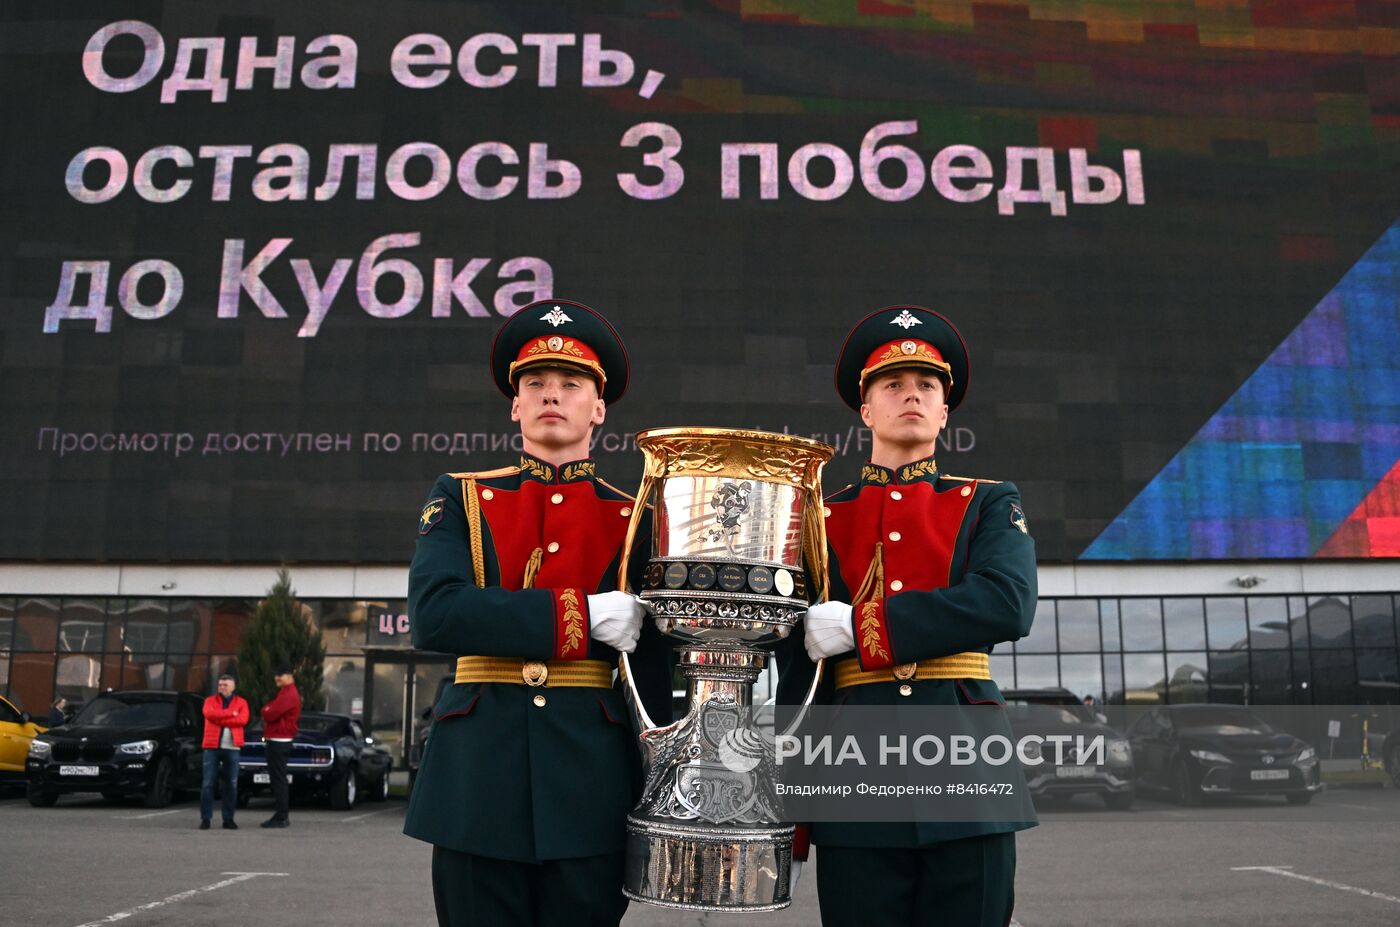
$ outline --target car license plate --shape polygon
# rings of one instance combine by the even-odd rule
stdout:
[[[95,766],[81,765],[61,765],[59,771],[61,776],[95,776],[99,775],[99,767]]]
[[[253,778],[253,782],[256,784],[270,784],[270,774],[265,772],[260,773],[254,773]]]
[[[1252,780],[1258,781],[1263,780],[1285,780],[1289,778],[1289,770],[1253,770],[1250,774]]]
[[[1096,767],[1092,766],[1058,766],[1056,769],[1056,776],[1062,778],[1088,778],[1093,777],[1096,773]]]

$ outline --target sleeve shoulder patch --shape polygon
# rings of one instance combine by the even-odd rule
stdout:
[[[435,497],[428,500],[420,514],[419,532],[420,536],[428,534],[442,519],[446,501],[445,497]]]
[[[1013,526],[1024,534],[1029,534],[1027,522],[1023,511],[1020,505],[1013,503],[1010,506],[1010,521]]]

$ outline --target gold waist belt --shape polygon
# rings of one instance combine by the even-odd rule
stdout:
[[[613,666],[606,661],[596,660],[565,661],[561,660],[539,661],[525,661],[521,659],[477,656],[464,656],[457,659],[454,683],[496,683],[556,687],[588,687],[611,688]]]
[[[839,689],[856,685],[911,680],[971,678],[991,680],[989,655],[981,652],[965,652],[944,657],[929,659],[913,663],[906,663],[883,669],[867,671],[861,669],[857,659],[846,659],[835,667],[835,686]]]

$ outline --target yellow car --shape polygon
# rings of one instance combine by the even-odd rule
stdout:
[[[30,743],[35,735],[47,730],[44,726],[34,723],[28,714],[19,710],[12,702],[0,695],[0,782],[7,780],[23,780],[25,776],[26,760]]]

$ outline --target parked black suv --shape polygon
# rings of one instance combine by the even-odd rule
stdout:
[[[110,800],[140,795],[148,808],[159,808],[169,804],[178,789],[199,790],[201,783],[202,702],[198,695],[168,691],[135,690],[103,693],[86,704],[72,722],[34,737],[26,761],[27,793],[30,803],[37,807],[53,806],[60,794],[97,791]]]
[[[1026,747],[1023,768],[1030,794],[1036,799],[1069,798],[1077,794],[1098,795],[1111,810],[1130,810],[1135,798],[1133,754],[1127,738],[1090,711],[1067,688],[1011,689],[1003,691],[1008,719],[1018,740],[1030,737],[1044,738],[1044,742],[1027,742]],[[1065,749],[1057,755],[1063,762],[1056,763],[1055,737],[1064,737]],[[1087,747],[1082,757],[1076,751],[1081,743]]]

